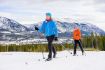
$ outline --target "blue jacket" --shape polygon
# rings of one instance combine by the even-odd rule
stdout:
[[[56,21],[55,23],[52,19],[51,21],[45,21],[43,22],[41,27],[39,28],[39,32],[45,33],[43,34],[47,37],[48,36],[55,35],[55,37],[58,37],[58,33],[56,25]]]

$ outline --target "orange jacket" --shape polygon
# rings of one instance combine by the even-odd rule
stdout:
[[[74,29],[73,34],[73,39],[76,40],[80,40],[81,38],[81,32],[79,28],[75,28],[77,29]]]

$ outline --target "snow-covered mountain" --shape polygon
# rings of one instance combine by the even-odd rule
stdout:
[[[0,41],[13,41],[18,40],[31,38],[33,33],[29,30],[31,29],[29,29],[23,25],[22,25],[14,20],[6,18],[7,17],[0,17]]]
[[[98,35],[102,35],[105,34],[105,32],[103,30],[96,26],[92,24],[88,23],[77,23],[63,22],[57,21],[57,23],[58,29],[60,33],[66,33],[64,32],[68,33],[72,33],[74,26],[78,26],[80,29],[83,35],[91,35],[91,33],[94,33]]]
[[[78,26],[80,29],[83,35],[91,35],[91,33],[94,33],[98,35],[102,35],[105,34],[105,32],[101,29],[94,25],[89,23],[72,23],[64,21],[57,21],[57,25],[60,38],[61,37],[67,37],[72,36],[72,33],[74,26]],[[28,27],[29,29],[34,30],[35,25],[36,26],[40,26],[42,24],[40,23],[36,23],[38,24],[34,24],[28,25]],[[26,27],[27,27],[27,26],[26,25]]]
[[[26,27],[15,21],[11,19],[9,19],[5,17],[0,17],[0,31],[4,31],[15,32],[23,32],[24,31],[25,32],[30,30]]]
[[[41,22],[34,24],[26,25],[22,25],[19,23],[11,19],[9,19],[5,17],[0,17],[0,41],[17,41],[15,40],[21,41],[19,40],[23,41],[21,40],[26,40],[38,38],[37,31],[36,33],[34,27],[37,26],[41,26]],[[72,36],[72,32],[75,25],[78,25],[76,26],[80,27],[81,30],[83,35],[89,35],[93,32],[99,35],[105,34],[105,32],[101,29],[94,25],[87,23],[72,23],[64,21],[57,21],[57,25],[59,34],[59,37],[63,37],[61,38],[65,37],[68,38],[66,37],[71,37]]]

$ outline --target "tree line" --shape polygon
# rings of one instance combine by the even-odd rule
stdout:
[[[9,52],[13,51],[26,52],[42,52],[40,51],[47,52],[48,51],[47,46],[47,44],[29,44],[21,45],[12,44],[8,45],[0,45],[0,52]],[[86,36],[82,37],[81,41],[82,41],[83,48],[86,50],[86,49],[89,50],[94,50],[92,49],[98,50],[105,51],[105,35],[98,35],[94,33],[90,33],[92,34],[90,36]],[[65,46],[63,46],[60,44],[54,44],[55,47],[57,51],[62,51],[66,49],[70,49],[68,50],[73,49],[73,47],[74,43],[67,43],[63,44]]]

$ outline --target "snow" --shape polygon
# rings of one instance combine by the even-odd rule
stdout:
[[[78,53],[78,56],[72,56],[72,54],[69,54],[68,51],[61,51],[63,52],[58,52],[57,54],[57,58],[55,58],[51,61],[46,62],[42,59],[42,55],[41,53],[31,52],[1,52],[0,55],[0,70],[105,70],[105,51],[86,51],[86,56],[82,56],[80,51],[76,52]],[[44,53],[45,57],[47,57],[47,54],[49,53]]]
[[[15,21],[11,19],[9,19],[5,17],[0,17],[0,28],[3,29],[7,29],[7,30],[16,32],[19,31],[17,32],[27,31],[27,28],[24,26]]]

